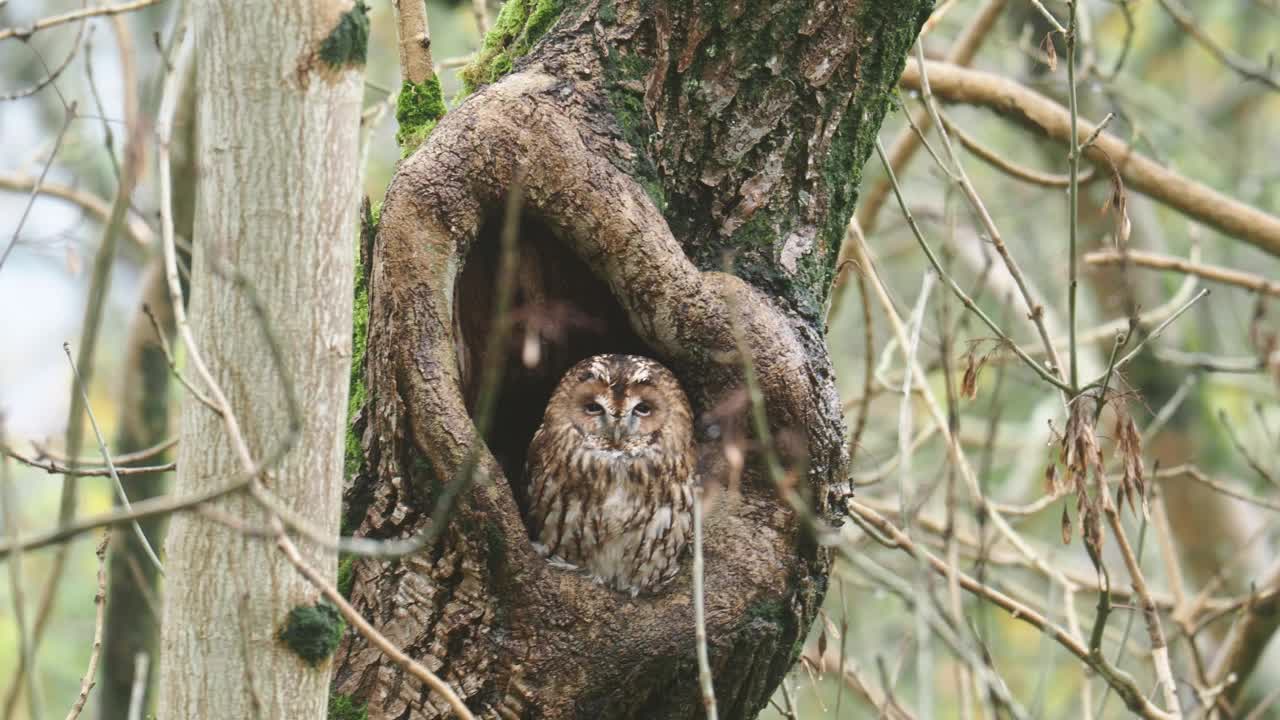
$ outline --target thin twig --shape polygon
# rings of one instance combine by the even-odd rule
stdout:
[[[132,507],[109,452],[88,398],[87,392],[71,354],[69,345],[64,343],[64,351],[71,366],[74,383],[79,389],[84,401],[84,406],[101,453],[114,484],[118,499],[126,512],[132,511]],[[165,575],[163,567],[156,553],[137,520],[131,524],[135,535],[147,556],[161,576]]]
[[[229,440],[244,472],[254,476],[257,468],[239,427],[239,423],[221,387],[214,379],[195,340],[188,321],[178,274],[172,205],[172,182],[170,164],[170,146],[176,108],[192,53],[192,43],[187,41],[185,23],[181,23],[176,31],[171,52],[176,58],[165,79],[156,125],[162,244],[165,263],[165,272],[176,331],[182,339],[187,352],[187,358],[208,391],[208,403],[220,415]]]
[[[703,551],[703,530],[702,487],[694,487],[692,492],[693,510],[693,597],[695,620],[696,651],[699,670],[699,681],[706,720],[717,720],[718,716],[712,677],[708,656],[705,614]]]
[[[1047,173],[1020,165],[1008,159],[999,153],[983,145],[976,139],[965,131],[944,113],[939,113],[947,129],[966,149],[989,165],[1014,178],[1037,186],[1051,188],[1067,188],[1071,181],[1070,176]],[[1079,179],[1079,183],[1086,184],[1099,177],[1095,167]]]
[[[956,465],[969,493],[971,500],[1002,536],[1009,541],[1032,566],[1066,588],[1074,590],[1074,584],[1061,571],[1050,565],[1031,548],[1013,529],[1003,515],[984,495],[980,484],[955,434],[951,432],[947,419],[939,406],[920,366],[916,363],[908,363],[908,372],[916,373],[916,383],[921,389],[923,398],[935,425],[945,441],[950,458]],[[908,341],[905,328],[879,275],[867,245],[859,244],[855,249],[856,256],[861,264],[866,268],[874,290],[900,346],[905,347]],[[1072,619],[1074,610],[1068,607],[1068,617]]]
[[[1169,326],[1198,301],[1207,296],[1210,292],[1208,288],[1204,288],[1168,318],[1157,326],[1148,334],[1139,340],[1135,347],[1115,363],[1115,369],[1123,368],[1140,353],[1149,342],[1159,337]],[[1096,385],[1096,381],[1086,387],[1092,387]]]
[[[1273,62],[1265,66],[1258,64],[1224,47],[1208,36],[1187,9],[1175,0],[1158,0],[1159,4],[1163,7],[1178,26],[1221,63],[1246,79],[1260,83],[1274,91],[1280,91],[1280,73],[1277,73]]]
[[[1020,347],[984,312],[977,305],[945,270],[924,237],[908,207],[895,174],[889,164],[882,145],[877,138],[876,149],[887,172],[895,195],[911,229],[934,269],[940,275],[966,308],[978,316],[989,329],[994,333],[1041,378],[1065,392],[1071,392],[1071,388],[1058,378],[1054,372],[1032,358]],[[1051,351],[1052,345],[1046,345],[1046,351],[1056,358],[1056,351]]]
[[[86,672],[82,679],[81,687],[77,698],[65,720],[77,720],[96,681],[96,673],[101,651],[106,602],[106,565],[105,561],[107,545],[110,538],[109,529],[104,535],[96,550],[98,561],[98,585],[94,600],[96,608],[94,631],[90,655]]]
[[[1154,269],[1193,275],[1208,280],[1243,288],[1259,294],[1280,298],[1280,283],[1264,276],[1245,272],[1231,268],[1200,263],[1178,257],[1143,251],[1133,250],[1120,251],[1107,250],[1085,254],[1084,258],[1085,262],[1092,265],[1117,265],[1124,266],[1129,264]]]
[[[179,439],[175,436],[154,445],[133,452],[114,455],[113,459],[117,465],[125,465],[152,458],[165,452],[176,446]],[[38,453],[36,459],[42,459],[46,458],[58,464],[67,466],[74,465],[82,467],[95,462],[97,458],[82,457],[72,460],[60,452],[36,443],[31,443]],[[0,448],[0,452],[9,454],[10,448]]]
[[[78,457],[83,440],[87,396],[76,391],[91,385],[100,328],[110,286],[115,253],[134,190],[140,180],[143,151],[143,127],[136,116],[127,127],[123,169],[115,191],[110,213],[103,227],[98,250],[95,255],[81,329],[76,365],[82,375],[81,381],[72,385],[65,448],[68,457]],[[70,546],[63,545],[57,548],[50,566],[33,632],[33,645],[38,648],[58,598],[58,589],[62,581]],[[64,475],[58,514],[59,523],[66,526],[75,516],[79,478],[72,474]],[[11,695],[6,701],[6,712],[14,706]],[[67,108],[68,122],[74,114],[74,105]]]
[[[1165,480],[1177,478],[1187,478],[1225,496],[1271,511],[1280,512],[1280,502],[1259,497],[1241,489],[1234,488],[1209,476],[1195,465],[1188,464],[1167,468],[1162,468],[1152,474],[1153,478]]]
[[[482,41],[489,29],[490,23],[488,15],[487,0],[472,0],[472,10],[480,37]]]
[[[1180,718],[1182,713],[1169,661],[1168,646],[1158,611],[1148,589],[1144,574],[1129,541],[1118,510],[1109,493],[1102,491],[1103,508],[1116,539],[1116,544],[1127,567],[1132,585],[1138,596],[1150,639],[1152,658],[1156,677],[1162,691],[1165,704],[1174,718]]]
[[[156,3],[161,0],[135,0],[115,5],[89,7],[53,16],[45,17],[26,27],[13,27],[0,29],[0,42],[12,37],[25,40],[35,33],[59,25],[95,16],[110,15],[129,12],[143,8]]]
[[[53,147],[36,182],[32,185],[29,197],[9,243],[0,255],[0,270],[2,270],[9,256],[18,244],[21,232],[36,200],[41,193],[43,182],[59,151],[68,130],[76,115],[76,105],[73,101],[65,108],[64,121],[55,139]]]
[[[0,560],[17,551],[27,551],[62,544],[72,538],[100,527],[127,524],[137,520],[168,515],[176,512],[193,510],[199,506],[224,496],[246,489],[250,479],[242,476],[226,484],[188,496],[162,496],[134,503],[131,511],[117,511],[86,517],[63,526],[29,536],[17,537],[0,543]]]
[[[994,604],[1010,614],[1012,618],[1029,625],[1044,633],[1083,662],[1098,671],[1125,701],[1128,708],[1143,717],[1155,720],[1169,720],[1174,717],[1150,703],[1131,677],[1123,672],[1105,667],[1105,660],[1093,654],[1066,629],[1057,625],[1035,609],[981,583],[964,573],[956,572],[957,580],[965,590]],[[940,575],[944,576],[953,571],[940,559],[917,546],[888,520],[872,509],[850,497],[845,504],[849,511],[893,541],[892,547],[923,558]]]
[[[1220,409],[1218,413],[1218,418],[1234,448],[1244,459],[1248,466],[1272,487],[1280,487],[1280,481],[1247,449],[1226,412]]]
[[[912,414],[911,382],[915,374],[908,372],[904,374],[898,417],[898,437],[900,461],[899,482],[899,505],[903,532],[910,536],[911,530],[909,505],[916,501],[912,472],[913,455],[908,448],[911,440]],[[913,612],[917,645],[915,656],[917,681],[917,709],[924,720],[933,718],[933,694],[931,633],[924,603],[916,602]],[[931,273],[925,273],[914,309],[908,319],[908,345],[903,348],[905,362],[909,365],[916,365],[925,309],[936,277]],[[928,569],[919,562],[915,592],[922,596],[928,595]]]
[[[447,701],[459,720],[476,720],[465,704],[447,683],[422,665],[411,658],[368,623],[333,586],[314,569],[303,560],[294,544],[285,533],[278,521],[274,521],[276,525],[276,542],[286,558],[329,602],[333,604],[350,624],[373,645],[409,674],[418,679]]]
[[[179,369],[168,338],[168,333],[165,333],[150,306],[145,304],[141,308],[150,323],[162,353],[165,358],[171,373],[193,398],[219,415],[222,413],[222,408],[217,405],[204,393],[199,390]]]
[[[32,635],[27,626],[26,607],[22,569],[23,549],[17,546],[19,535],[16,500],[7,460],[0,456],[0,516],[9,539],[7,543],[15,546],[15,553],[8,559],[10,586],[10,595],[12,599],[19,647],[19,666],[8,693],[15,703],[25,680],[28,710],[32,719],[37,720],[41,717],[40,697],[35,673],[27,670],[34,667],[35,658]],[[0,417],[0,435],[3,435],[3,417]],[[5,711],[6,718],[10,714],[11,707]]]
[[[1103,131],[1081,155],[1095,163],[1114,164],[1128,189],[1144,194],[1189,217],[1258,247],[1269,254],[1280,255],[1280,218],[1189,179],[1139,154],[1128,142]],[[945,101],[972,104],[991,108],[1059,142],[1068,143],[1071,132],[1069,111],[1057,103],[1014,81],[999,75],[967,69],[936,61],[925,61],[932,93]],[[909,58],[900,82],[906,89],[920,89],[922,84],[921,64]],[[1097,127],[1081,118],[1078,127],[1078,134],[1088,137]]]
[[[1078,122],[1079,115],[1077,97],[1075,62],[1077,31],[1077,9],[1075,0],[1068,0],[1068,29],[1065,35],[1067,55],[1066,61],[1070,120],[1068,210],[1068,316],[1070,379],[1070,386],[1074,389],[1079,387],[1079,367],[1077,334],[1078,255],[1077,251],[1078,221],[1079,166],[1080,152]],[[922,84],[928,83],[922,68]],[[923,56],[919,59],[923,67]]]
[[[81,23],[78,27],[76,37],[73,42],[72,47],[59,65],[50,69],[42,56],[36,51],[34,47],[28,46],[45,67],[46,71],[45,76],[30,86],[1,95],[0,102],[11,101],[33,95],[53,83],[69,65],[79,52],[82,40],[85,36],[85,24]],[[91,52],[86,45],[86,59]]]
[[[0,174],[0,189],[9,191],[30,193],[38,187],[42,197],[54,198],[73,204],[100,222],[106,222],[110,213],[110,207],[97,196],[72,186],[54,182],[40,182],[35,178],[20,173]],[[142,247],[150,247],[154,241],[151,229],[143,222],[135,216],[131,216],[126,223],[126,229],[131,240]]]
[[[1136,315],[1136,329],[1143,329],[1158,325],[1185,306],[1193,297],[1199,285],[1196,276],[1188,275],[1175,293],[1164,304]],[[1133,317],[1122,317],[1104,323],[1078,334],[1077,341],[1082,345],[1099,343],[1114,339],[1116,332],[1127,332],[1133,329]],[[1188,258],[1195,263],[1199,260],[1201,252],[1198,245],[1192,247]],[[1027,351],[1034,357],[1043,354],[1043,349],[1033,348]],[[1055,344],[1067,343],[1067,338],[1055,338]],[[995,361],[1002,361],[997,357]]]
[[[947,62],[962,66],[969,66],[1007,6],[1008,0],[987,0],[949,50],[946,57]],[[929,129],[933,120],[927,111],[913,110],[909,114],[914,129],[901,129],[889,146],[888,156],[895,173],[902,173],[921,145],[922,137],[920,133]],[[860,198],[854,217],[865,233],[875,232],[880,211],[890,195],[891,189],[887,180],[880,180]],[[839,298],[840,286],[833,291],[833,297]],[[912,131],[918,127],[919,132]]]
[[[111,476],[112,469],[104,466],[94,467],[82,467],[78,465],[70,465],[51,460],[41,460],[23,455],[9,448],[0,448],[0,453],[24,465],[42,470],[49,474],[70,475],[81,477],[102,477]],[[176,467],[176,463],[168,463],[163,465],[115,468],[115,473],[120,476],[126,476],[159,472],[172,472]]]
[[[1063,390],[1067,400],[1073,396],[1076,386],[1074,380],[1068,385],[1062,384],[1063,370],[1062,363],[1053,344],[1044,320],[1044,307],[1033,295],[1024,273],[1010,252],[988,210],[969,179],[940,118],[933,97],[927,70],[921,69],[920,80],[922,100],[933,118],[962,192],[973,209],[1018,289],[1028,311],[1028,318],[1036,329],[1052,366],[1053,384]],[[917,65],[923,69],[926,65],[921,44],[916,42]],[[894,191],[905,209],[900,189],[896,184],[896,178],[891,181],[895,186]],[[879,151],[883,155],[882,147]]]

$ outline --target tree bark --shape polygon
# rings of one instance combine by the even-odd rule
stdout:
[[[288,436],[297,438],[290,452],[257,477],[266,490],[315,528],[336,535],[340,510],[343,423],[350,358],[352,252],[358,179],[358,128],[367,22],[362,5],[343,2],[214,3],[195,3],[193,22],[199,65],[197,69],[200,185],[195,221],[190,311],[196,343],[239,422],[253,462],[265,462]],[[167,718],[320,718],[325,714],[330,663],[313,655],[308,663],[281,634],[291,610],[314,607],[320,595],[271,544],[190,513],[173,518],[168,535],[157,716]],[[244,466],[218,414],[189,396],[183,403],[175,493],[185,496],[243,476]],[[211,505],[251,527],[266,527],[267,514],[247,496],[236,494]],[[302,552],[312,566],[332,576],[336,563],[331,553],[303,545]],[[291,417],[286,400],[289,390],[304,401],[302,418]],[[252,293],[267,313],[262,323],[254,312]],[[278,368],[270,345],[275,343],[286,362]]]
[[[375,239],[366,247],[369,325],[365,380],[368,401],[357,423],[365,460],[347,493],[346,523],[368,538],[404,538],[426,531],[439,535],[426,550],[395,559],[356,558],[352,566],[351,600],[379,629],[452,684],[478,716],[512,718],[700,718],[689,571],[658,595],[632,599],[550,566],[533,552],[522,518],[524,452],[552,389],[572,362],[599,352],[638,352],[660,359],[677,373],[697,413],[703,484],[723,490],[706,518],[706,611],[710,658],[721,718],[754,718],[794,661],[824,596],[831,557],[815,538],[832,522],[830,498],[846,484],[844,432],[821,324],[839,246],[854,203],[859,175],[928,2],[730,2],[509,0],[468,82],[494,80],[444,117],[423,146],[400,166],[385,199]],[[348,636],[338,654],[334,691],[345,707],[365,705],[370,718],[447,718],[448,708],[358,637]],[[485,357],[504,208],[515,185],[521,187],[514,323],[498,357]],[[744,439],[747,365],[758,380],[774,446]],[[472,417],[490,363],[502,370],[495,421],[480,444]],[[725,454],[746,441],[751,452],[740,482]],[[431,517],[458,487],[464,491],[438,528]],[[760,459],[771,452],[781,457],[783,477],[769,474]]]

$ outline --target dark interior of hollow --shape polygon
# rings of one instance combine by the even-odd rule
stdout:
[[[526,451],[552,393],[564,373],[579,360],[601,353],[654,354],[632,329],[621,306],[604,283],[538,219],[526,213],[521,219],[517,238],[518,256],[508,337],[502,345],[501,378],[496,408],[485,439],[511,484],[522,512],[527,512],[524,469]],[[467,258],[456,288],[455,319],[460,338],[458,351],[468,408],[474,413],[485,350],[493,321],[502,221],[501,211],[489,216]]]

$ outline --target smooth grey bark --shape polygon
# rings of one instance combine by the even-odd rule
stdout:
[[[351,349],[351,233],[356,226],[358,136],[363,54],[335,66],[320,56],[328,38],[340,29],[350,33],[351,2],[220,3],[207,0],[195,4],[192,24],[199,61],[197,68],[200,184],[195,217],[190,316],[197,346],[237,419],[251,457],[249,463],[237,452],[220,416],[191,397],[183,398],[175,494],[192,494],[243,476],[245,465],[265,461],[288,436],[297,438],[290,451],[256,478],[268,492],[320,533],[337,534],[342,472],[341,444]],[[290,609],[314,605],[320,596],[269,540],[249,536],[193,513],[172,518],[166,544],[166,573],[157,715],[166,718],[319,718],[326,712],[329,663],[308,664],[279,638]],[[245,494],[210,503],[253,529],[268,526],[269,515]],[[336,560],[330,552],[300,543],[304,559],[323,574],[333,575]],[[289,390],[303,400],[300,426],[295,428],[286,399]],[[251,293],[266,311],[265,322],[254,313]],[[286,367],[275,363],[270,343],[276,343]]]

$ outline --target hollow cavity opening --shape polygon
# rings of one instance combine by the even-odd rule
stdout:
[[[528,511],[524,466],[526,450],[541,420],[549,398],[565,372],[579,360],[601,353],[655,354],[633,331],[624,311],[607,286],[536,217],[525,213],[520,219],[517,241],[517,258],[509,327],[497,360],[502,370],[496,412],[484,438],[509,479],[522,513]],[[499,210],[488,217],[464,264],[456,289],[454,321],[459,339],[457,352],[466,401],[472,413],[481,389],[479,383],[488,359],[484,354],[493,328],[503,215]]]

